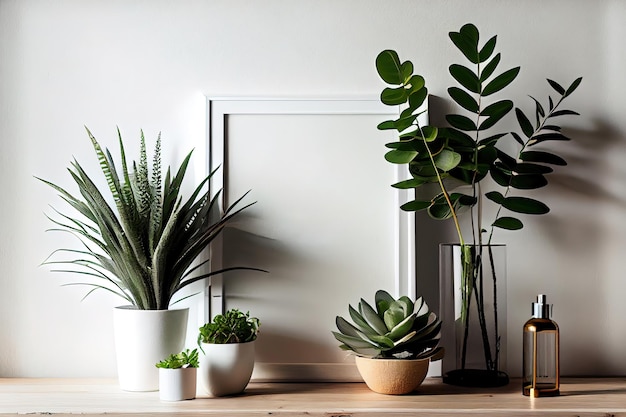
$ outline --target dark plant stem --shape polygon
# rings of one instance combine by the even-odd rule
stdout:
[[[494,329],[495,351],[495,356],[494,369],[496,372],[499,368],[500,346],[500,341],[498,321],[498,308],[497,285],[497,279],[494,260],[493,255],[493,250],[491,245],[488,245],[488,249],[489,259],[492,275],[493,289],[493,300],[494,322]]]

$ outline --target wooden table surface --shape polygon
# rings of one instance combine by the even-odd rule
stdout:
[[[549,398],[530,398],[522,395],[519,380],[514,380],[506,387],[490,389],[469,389],[442,384],[439,378],[428,378],[420,388],[410,395],[392,396],[377,394],[371,391],[362,383],[251,383],[241,396],[218,398],[201,395],[194,400],[178,402],[160,402],[157,392],[137,393],[121,391],[114,379],[0,379],[0,417],[19,414],[66,416],[100,416],[104,414],[123,416],[173,416],[188,417],[201,415],[214,416],[313,416],[336,417],[380,416],[577,416],[626,417],[626,378],[564,379],[561,388],[562,396]]]

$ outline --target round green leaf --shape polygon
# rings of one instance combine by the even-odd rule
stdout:
[[[390,151],[385,154],[385,158],[388,162],[396,164],[406,164],[412,161],[418,154],[418,152],[413,150],[413,151],[395,149]]]
[[[390,88],[388,87],[383,90],[381,94],[380,98],[383,103],[387,105],[398,105],[403,104],[407,101],[408,97],[407,92],[404,87]]]
[[[439,169],[445,172],[449,171],[456,167],[460,163],[461,159],[461,155],[449,149],[444,149],[434,158],[435,164]]]
[[[405,62],[401,64],[401,68],[400,68],[403,78],[403,83],[405,83],[410,79],[413,72],[414,67],[411,61],[405,61]]]
[[[392,50],[384,50],[376,57],[376,67],[379,75],[386,83],[394,85],[400,85],[403,81],[403,74],[401,68],[401,64],[397,53]]]

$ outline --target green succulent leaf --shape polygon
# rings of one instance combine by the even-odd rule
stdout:
[[[512,83],[519,73],[521,67],[516,67],[511,69],[504,72],[496,77],[485,86],[480,95],[485,96],[485,97],[500,91]]]
[[[394,301],[390,304],[388,309],[384,312],[383,316],[383,320],[387,328],[388,333],[395,328],[399,324],[403,322],[407,317],[404,310],[398,303]]]
[[[388,331],[384,322],[378,315],[371,305],[367,303],[364,299],[361,299],[359,306],[359,311],[370,327],[379,335],[385,335]]]
[[[337,315],[336,320],[336,325],[339,331],[343,334],[350,336],[359,338],[361,331],[342,317]]]
[[[355,350],[361,348],[366,348],[379,347],[379,345],[363,339],[358,337],[351,336],[336,332],[332,332],[333,335],[337,340],[351,348],[350,350]]]
[[[395,300],[389,293],[384,290],[378,290],[375,295],[375,302],[377,313],[381,319],[384,317],[384,313],[390,306]]]
[[[499,217],[492,225],[495,227],[507,230],[518,230],[523,228],[523,223],[519,220],[515,218],[511,217]]]
[[[361,314],[349,304],[349,313],[352,320],[361,332],[367,335],[376,333],[376,331],[372,328]]]

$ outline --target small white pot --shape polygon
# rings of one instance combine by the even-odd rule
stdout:
[[[159,368],[159,396],[162,401],[178,401],[194,399],[196,395],[196,388],[197,368],[181,368],[175,369]]]
[[[188,309],[168,310],[141,310],[128,306],[114,308],[114,331],[118,373],[120,388],[127,391],[155,391],[159,389],[159,374],[155,364],[173,353],[181,352],[184,346],[186,333],[188,314]]]
[[[201,385],[208,393],[214,396],[221,396],[238,394],[244,391],[250,380],[253,371],[255,358],[255,341],[245,343],[215,344],[201,343],[205,355],[201,355],[199,372]]]

